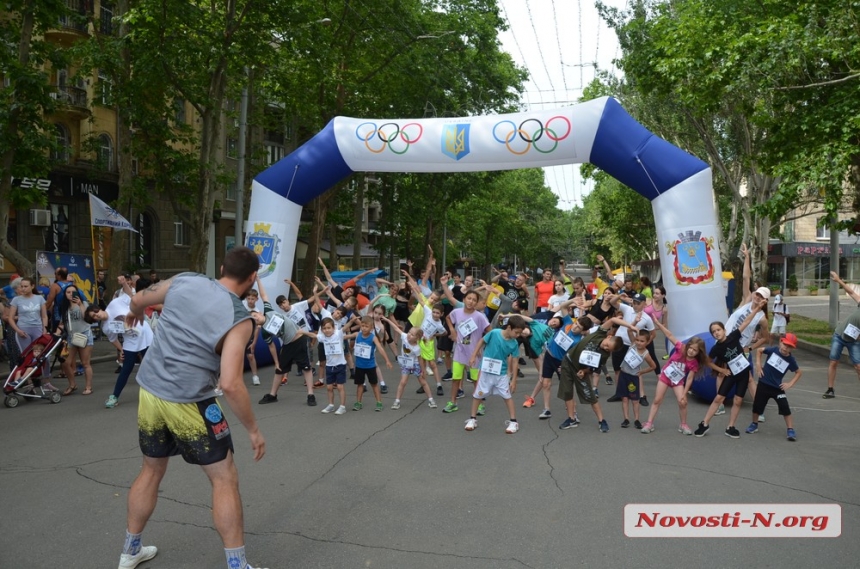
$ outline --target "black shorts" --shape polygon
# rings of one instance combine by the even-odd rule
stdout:
[[[538,358],[539,356],[531,347],[530,342],[526,341],[521,344],[523,348],[524,353],[526,357],[533,360]]]
[[[205,465],[213,464],[224,460],[229,452],[233,452],[233,445],[229,426],[215,397],[198,402],[190,403],[179,403],[166,401],[140,388],[138,418],[139,446],[145,456],[153,458],[166,458],[171,456],[180,455],[190,464]]]
[[[307,337],[303,336],[298,339],[288,344],[283,345],[279,354],[279,369],[284,373],[288,373],[291,369],[294,362],[300,371],[311,370],[309,348],[309,342]]]
[[[619,379],[617,383],[616,396],[629,399],[632,401],[638,401],[640,398],[640,379],[638,375],[628,374],[622,371],[619,373]]]
[[[753,415],[759,415],[764,413],[768,400],[775,399],[778,409],[778,415],[787,416],[791,415],[791,411],[789,405],[785,392],[781,389],[771,386],[760,381],[757,386],[756,393],[753,403]]]
[[[337,384],[342,385],[346,382],[346,365],[339,365],[337,366],[325,366],[325,381],[326,385],[333,385]]]
[[[404,302],[397,301],[397,303],[393,313],[393,318],[399,322],[403,322],[407,321],[410,314],[408,307],[408,303]]]
[[[735,397],[743,398],[747,391],[749,383],[749,370],[745,369],[740,375],[732,375],[724,378],[721,383],[718,393],[719,396],[727,397],[732,388],[736,388]]]
[[[354,385],[361,385],[365,383],[365,379],[370,385],[376,385],[378,382],[377,368],[359,368],[355,368]]]
[[[541,378],[550,379],[556,374],[559,373],[559,366],[561,365],[561,361],[552,356],[549,352],[545,352],[542,367]]]

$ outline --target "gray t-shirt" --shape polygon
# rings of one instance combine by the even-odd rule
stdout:
[[[45,299],[40,295],[34,294],[29,297],[17,296],[11,300],[11,305],[16,307],[17,311],[17,325],[21,328],[41,328],[43,324],[41,316],[41,306],[46,304]]]
[[[147,391],[164,400],[181,403],[191,403],[201,401],[214,396],[214,391],[220,371],[220,355],[214,351],[224,336],[240,322],[250,318],[250,314],[237,296],[215,280],[195,273],[183,273],[173,278],[167,293],[153,342],[140,367],[136,381]]]
[[[860,328],[860,304],[858,304],[857,309],[844,320],[838,324],[835,333],[842,337],[848,324],[851,324],[856,327]],[[846,337],[845,340],[848,341],[853,341],[851,337]]]

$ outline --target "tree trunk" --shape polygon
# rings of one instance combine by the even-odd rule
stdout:
[[[12,167],[15,161],[16,153],[16,148],[13,144],[0,158],[0,254],[9,259],[16,267],[20,275],[35,276],[35,270],[33,264],[10,244],[7,238],[11,205],[10,200],[12,189]],[[22,15],[21,36],[18,48],[18,55],[19,63],[23,66],[28,65],[30,58],[31,41],[34,24],[34,18],[32,6],[28,6]],[[20,113],[20,107],[13,106],[6,120],[2,135],[5,140],[14,140],[18,135],[18,117]]]
[[[361,267],[361,247],[363,239],[363,226],[364,198],[367,187],[367,176],[365,175],[362,182],[356,183],[356,196],[354,206],[354,212],[353,221],[354,225],[353,234],[353,247],[352,270],[359,270]]]
[[[311,291],[313,288],[320,248],[324,228],[326,223],[327,211],[330,202],[337,189],[333,189],[327,193],[313,199],[310,204],[313,209],[313,221],[308,239],[307,253],[304,260],[303,273],[299,287],[302,292]]]

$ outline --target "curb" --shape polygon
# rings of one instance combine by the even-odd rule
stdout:
[[[798,345],[797,349],[819,356],[829,360],[830,349],[829,346],[824,346],[812,343],[798,338]],[[847,354],[843,353],[840,358],[839,363],[854,367],[850,360],[849,356]]]

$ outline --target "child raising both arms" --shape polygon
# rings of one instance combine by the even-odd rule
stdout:
[[[397,358],[401,371],[401,379],[396,391],[395,400],[391,408],[395,410],[400,409],[402,396],[410,375],[415,375],[422,389],[422,393],[426,394],[428,401],[428,407],[436,409],[437,405],[432,395],[429,387],[422,372],[420,361],[421,349],[419,344],[423,335],[422,329],[418,327],[412,327],[407,334],[399,327],[395,321],[386,317],[385,319],[400,336],[401,340],[401,353]]]
[[[694,378],[702,375],[708,360],[704,342],[701,338],[695,337],[690,338],[685,344],[677,340],[663,324],[655,321],[654,323],[675,347],[666,366],[662,369],[657,385],[655,397],[651,407],[648,420],[640,431],[644,434],[649,434],[655,430],[653,423],[668,388],[672,389],[678,402],[680,418],[681,422],[678,429],[683,435],[690,435],[694,433],[687,424],[687,399],[686,394],[692,384]]]

